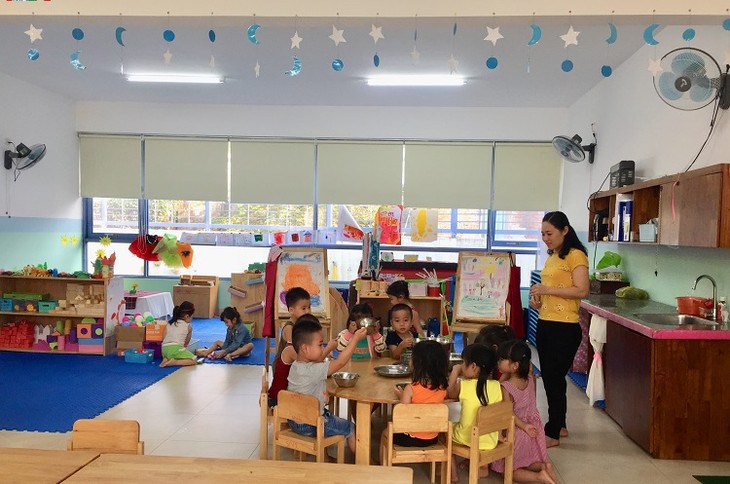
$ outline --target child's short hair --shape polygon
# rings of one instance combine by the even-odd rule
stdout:
[[[292,330],[292,342],[295,352],[299,353],[301,345],[310,343],[314,334],[321,332],[322,327],[317,317],[310,314],[305,314],[298,318],[294,324]]]
[[[237,323],[241,320],[240,314],[236,308],[231,306],[227,307],[221,312],[220,317],[221,321],[228,319],[233,321]]]
[[[498,354],[499,359],[505,359],[518,364],[517,374],[520,378],[527,379],[530,372],[531,358],[531,351],[528,345],[523,341],[515,339],[501,343],[499,347]]]
[[[311,299],[310,295],[307,290],[301,287],[293,287],[286,292],[285,297],[285,301],[288,309],[292,307],[301,300],[305,300],[309,301]]]
[[[404,280],[395,281],[389,285],[386,291],[386,295],[397,297],[401,297],[407,299],[410,297],[408,286],[408,282]]]
[[[373,317],[373,313],[372,309],[370,305],[366,303],[361,303],[353,306],[349,313],[348,322],[357,321],[363,318],[368,317]]]
[[[502,324],[488,324],[481,329],[475,339],[474,343],[480,343],[492,348],[498,348],[503,342],[516,339],[514,331],[510,326]]]
[[[419,342],[413,346],[412,353],[412,358],[413,374],[412,379],[413,383],[419,383],[423,386],[434,390],[441,389],[446,389],[448,386],[448,359],[442,345],[436,341],[432,340],[426,340]]]
[[[391,322],[392,316],[395,312],[400,311],[406,311],[409,315],[409,317],[413,318],[413,312],[412,308],[408,305],[406,304],[401,303],[394,305],[391,309],[389,315],[389,323]]]

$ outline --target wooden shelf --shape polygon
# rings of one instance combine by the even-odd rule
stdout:
[[[93,314],[95,315],[87,314],[81,314],[77,313],[71,314],[51,313],[32,312],[0,311],[0,315],[14,315],[18,316],[39,317],[67,318],[102,318],[105,316],[102,314]]]
[[[59,350],[46,351],[42,351],[34,349],[0,347],[0,351],[31,353],[55,354],[90,355],[104,355],[100,352],[89,352],[87,353],[83,352]]]
[[[389,295],[370,295],[364,294],[366,295],[358,295],[359,300],[370,299],[389,299]],[[408,299],[413,300],[441,300],[444,298],[441,296],[412,296]]]

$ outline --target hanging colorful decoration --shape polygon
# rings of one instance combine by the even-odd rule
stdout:
[[[347,42],[344,36],[344,29],[338,30],[334,24],[332,27],[332,33],[329,37],[334,43],[336,48],[340,43],[345,43]],[[332,69],[337,72],[342,71],[344,67],[344,63],[339,57],[335,57],[331,64]]]
[[[294,55],[293,57],[291,69],[285,72],[286,75],[292,77],[298,75],[301,71],[302,66],[300,58],[298,56]]]
[[[292,77],[297,76],[301,72],[302,66],[301,60],[299,56],[295,54],[292,58],[292,66],[289,70],[285,71],[285,75]],[[290,38],[291,44],[290,50],[297,49],[301,50],[300,45],[303,39],[299,36],[297,26],[298,20],[298,16],[295,16],[295,26],[294,24],[295,31],[294,35]]]
[[[730,31],[730,17],[725,19],[724,19],[722,23],[722,26],[725,31]],[[725,57],[724,64],[729,65],[730,65],[730,40],[728,43],[728,49],[725,54]],[[726,9],[726,11],[730,11],[730,9]]]
[[[454,22],[452,29],[452,33],[451,54],[448,62],[450,74],[458,73],[458,68],[459,62],[454,56],[454,51],[456,35],[458,30],[457,22]]]
[[[616,26],[612,21],[608,23],[609,32],[609,36],[606,40],[607,47],[606,48],[606,61],[601,67],[601,75],[605,78],[609,78],[612,74],[612,68],[608,61],[609,51],[610,47],[617,41],[618,35],[618,30]]]
[[[119,46],[124,47],[125,47],[124,41],[123,39],[123,35],[126,30],[126,28],[122,26],[120,26],[116,28],[115,33],[115,39]]]
[[[526,68],[526,72],[529,74],[531,70],[531,66],[532,48],[540,42],[542,35],[542,30],[540,26],[534,22],[535,11],[533,13],[533,22],[530,26],[531,32],[531,36],[527,43],[528,47],[528,52]]]
[[[564,42],[564,49],[566,49],[567,57],[561,64],[561,68],[565,73],[572,71],[574,66],[569,54],[571,52],[567,50],[570,45],[578,46],[578,42],[577,38],[580,33],[579,31],[575,31],[571,24],[566,34],[559,36]]]
[[[385,205],[379,207],[375,215],[375,226],[379,229],[380,235],[376,240],[382,244],[401,245],[401,227],[402,213],[403,209],[402,205]]]
[[[369,34],[373,40],[376,46],[379,39],[384,39],[382,32],[382,26],[377,26],[374,22],[371,26],[371,30]],[[375,67],[379,67],[380,63],[380,58],[376,50],[373,57],[373,63]],[[376,22],[377,20],[377,14],[376,16]]]
[[[256,15],[254,14],[254,22],[249,26],[247,30],[246,35],[249,41],[256,46],[256,50],[257,54],[256,62],[253,69],[254,69],[255,78],[258,79],[260,75],[260,70],[261,68],[258,57],[258,46],[261,44],[257,37],[258,31],[261,27],[261,25],[255,22]]]
[[[363,239],[364,233],[359,225],[345,205],[339,205],[338,222],[336,237],[338,241],[357,241]]]
[[[138,236],[129,246],[130,252],[143,260],[155,262],[160,261],[169,267],[182,267],[189,268],[192,263],[193,254],[193,250],[190,244],[178,242],[176,235],[166,234],[162,237],[148,234]]]
[[[162,35],[163,39],[167,44],[167,49],[163,54],[164,64],[170,64],[173,56],[170,50],[169,46],[175,39],[175,35],[174,31],[169,28],[169,16],[170,12],[168,10],[168,29],[164,30]]]
[[[661,26],[657,23],[653,23],[644,29],[643,36],[644,42],[648,45],[655,46],[653,56],[654,57],[649,59],[647,70],[652,73],[652,77],[656,77],[659,73],[663,72],[663,68],[661,66],[661,59],[657,56],[656,45],[660,44],[654,37],[655,30]],[[653,16],[651,20],[654,20]],[[653,13],[655,13],[654,9]]]
[[[484,41],[492,42],[494,48],[496,46],[497,42],[505,37],[500,33],[500,27],[493,28],[489,26],[486,26],[487,34],[485,38],[484,36]],[[499,64],[498,58],[495,56],[490,56],[486,59],[485,64],[488,69],[492,70],[497,68]]]
[[[646,27],[643,33],[643,37],[644,41],[647,45],[650,45],[654,46],[660,43],[654,38],[655,32],[661,25],[657,23],[653,23]]]
[[[432,242],[437,240],[438,214],[438,209],[433,209],[415,208],[410,210],[411,228],[411,242]]]
[[[79,27],[72,29],[72,39],[76,40],[77,46],[77,50],[71,53],[69,59],[70,59],[70,63],[75,70],[85,70],[87,66],[80,61],[81,50],[78,48],[79,42],[85,37],[84,31]]]
[[[209,69],[214,70],[216,64],[214,52],[215,43],[217,38],[215,30],[211,28],[208,32],[208,39],[210,43],[210,57],[208,65]],[[211,17],[215,13],[211,12]]]
[[[29,36],[29,39],[32,45],[36,40],[42,40],[42,33],[43,29],[39,29],[30,24],[29,30],[25,31],[25,34]],[[40,54],[39,50],[33,47],[31,47],[27,52],[27,56],[30,61],[35,61],[39,58]]]

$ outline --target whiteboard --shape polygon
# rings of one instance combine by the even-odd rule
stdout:
[[[309,292],[311,300],[311,312],[316,316],[327,319],[330,315],[328,298],[329,290],[326,250],[322,248],[283,248],[282,253],[278,261],[276,283],[277,316],[282,317],[288,317],[288,311],[285,300],[285,295],[288,290],[294,287],[301,287]]]
[[[507,312],[506,303],[509,286],[511,261],[509,253],[460,252],[458,262],[454,309],[454,321],[499,322],[505,323],[507,319]]]

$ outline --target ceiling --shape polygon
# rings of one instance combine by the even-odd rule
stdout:
[[[257,18],[259,46],[249,42],[245,31],[254,20],[228,17],[115,17],[7,16],[0,18],[0,72],[78,101],[98,101],[280,105],[526,107],[567,107],[602,80],[601,67],[605,63],[615,68],[645,44],[641,34],[652,18],[626,17],[614,20],[618,28],[618,42],[607,44],[610,18],[448,18],[372,18]],[[446,88],[400,88],[367,86],[365,79],[375,73],[449,73],[449,59],[452,54],[459,63],[457,73],[467,77],[466,86]],[[125,72],[219,73],[226,78],[224,85],[139,84],[126,81],[120,73]],[[571,24],[579,33],[578,44],[566,48],[559,36],[565,34]],[[484,40],[487,25],[499,28],[504,37],[495,44]],[[542,27],[542,39],[536,45],[528,46],[532,22]],[[302,69],[298,76],[287,77],[294,53],[301,59]],[[32,44],[25,32],[31,24],[42,30],[42,39]],[[333,24],[344,31],[345,42],[336,47],[331,38]],[[78,50],[85,70],[75,70],[68,61],[71,53]],[[373,23],[382,27],[383,38],[375,44],[369,34]],[[115,28],[125,26],[124,48],[116,43]],[[497,68],[489,71],[484,62],[490,55],[500,60]],[[563,72],[560,65],[568,57],[576,65],[570,73]],[[339,73],[330,68],[333,58],[341,58],[345,66]],[[71,31],[78,26],[86,33],[82,41],[73,40]],[[163,40],[162,31],[172,29],[177,37],[170,44]],[[295,30],[302,39],[300,50],[290,48]],[[27,51],[32,47],[41,53],[37,61],[29,61]],[[410,54],[415,45],[421,56],[415,65]],[[163,54],[168,48],[173,56],[170,64],[164,64]],[[213,44],[207,36],[211,28],[217,35]],[[376,69],[372,59],[377,52],[381,64]],[[260,63],[260,78],[255,78],[254,65]],[[208,67],[211,56],[215,57],[215,68]]]

